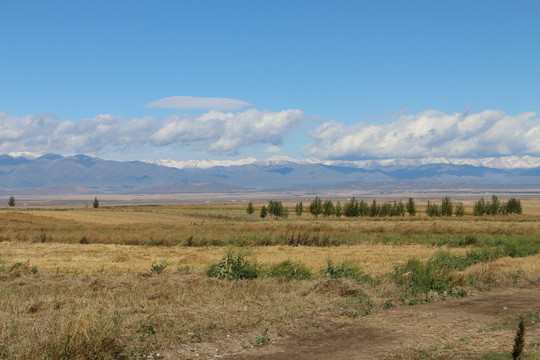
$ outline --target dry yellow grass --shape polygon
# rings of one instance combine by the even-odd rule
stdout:
[[[78,243],[83,237],[91,243],[147,245],[183,245],[190,241],[195,245],[223,245],[232,244],[255,245],[282,244],[300,236],[318,239],[327,239],[330,243],[354,245],[367,242],[408,243],[436,242],[446,236],[487,235],[540,235],[540,215],[526,214],[522,216],[494,216],[453,218],[429,218],[421,214],[415,217],[391,218],[314,218],[308,213],[299,218],[291,214],[287,220],[263,219],[256,216],[246,216],[244,208],[237,206],[208,207],[191,205],[187,206],[166,206],[120,207],[97,209],[44,209],[16,210],[0,209],[0,241],[31,241]]]
[[[309,280],[294,281],[272,278],[262,278],[251,281],[223,281],[206,277],[200,270],[176,271],[178,267],[189,266],[200,269],[220,260],[229,246],[184,246],[189,240],[199,244],[258,243],[267,239],[279,243],[303,234],[316,237],[329,237],[353,244],[345,246],[244,246],[264,267],[287,260],[303,263],[316,274],[331,258],[336,264],[346,259],[354,260],[367,273],[376,276],[391,272],[395,266],[413,258],[425,260],[441,249],[463,254],[467,249],[429,246],[446,237],[472,235],[508,237],[517,234],[532,237],[540,235],[540,213],[536,212],[537,201],[524,204],[525,216],[433,219],[422,215],[412,218],[340,219],[303,216],[298,220],[292,213],[287,221],[246,216],[244,206],[203,205],[59,209],[0,209],[0,260],[3,264],[0,277],[0,358],[99,358],[116,356],[114,350],[128,355],[145,355],[157,349],[178,349],[185,343],[211,341],[231,335],[239,350],[252,344],[265,328],[283,334],[329,323],[348,321],[392,300],[397,303],[402,295],[401,288],[388,277],[381,276],[379,284],[358,283],[345,279],[330,279],[317,276]],[[476,279],[484,285],[540,280],[540,255],[524,258],[503,258],[467,269],[462,276]],[[149,272],[153,262],[170,264],[162,275]],[[20,269],[11,269],[15,263],[23,263]],[[175,245],[171,246],[149,246],[150,244]],[[215,342],[211,346],[219,350]]]
[[[498,285],[511,283],[524,278],[532,282],[536,282],[540,277],[540,254],[535,254],[537,255],[520,258],[516,258],[504,257],[491,262],[477,264],[466,269],[464,273],[468,276],[476,277],[481,282],[488,284],[494,284]]]
[[[111,273],[148,272],[153,262],[159,263],[165,261],[171,264],[168,271],[172,271],[181,266],[190,266],[196,268],[202,268],[219,261],[225,254],[228,249],[221,247],[168,247],[95,244],[33,243],[13,242],[0,242],[0,257],[10,265],[17,262],[28,262],[29,266],[36,266],[39,271],[52,272],[88,274]],[[412,258],[426,260],[438,251],[445,248],[422,245],[364,245],[333,247],[296,247],[274,246],[250,248],[250,251],[260,265],[267,266],[287,260],[303,263],[314,272],[324,268],[328,259],[338,263],[346,259],[354,260],[367,273],[378,275],[392,271],[395,265],[403,263]],[[449,249],[455,252],[463,253],[463,249]]]

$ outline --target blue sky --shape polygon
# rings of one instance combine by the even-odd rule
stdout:
[[[263,158],[278,154],[299,158],[355,159],[452,155],[462,157],[521,155],[540,155],[540,1],[120,1],[28,1],[0,2],[0,153],[24,151],[68,154],[85,153],[109,159],[128,160],[166,158],[180,160],[212,158],[216,159]]]

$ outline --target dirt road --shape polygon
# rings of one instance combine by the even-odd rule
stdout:
[[[405,306],[378,312],[359,319],[355,322],[334,328],[318,329],[275,340],[240,353],[214,357],[225,359],[258,360],[296,359],[300,360],[333,359],[337,360],[354,359],[475,359],[490,353],[511,353],[519,316],[528,314],[525,353],[533,353],[540,354],[540,284],[519,288],[501,288],[491,292],[478,292],[465,298],[442,301],[414,306]]]

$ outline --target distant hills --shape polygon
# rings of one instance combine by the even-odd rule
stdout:
[[[540,187],[540,165],[535,167],[537,158],[516,158],[524,167],[515,167],[509,159],[502,159],[502,169],[492,166],[497,159],[490,159],[488,166],[472,165],[466,162],[458,163],[443,159],[437,161],[415,160],[386,160],[357,162],[335,161],[320,162],[312,160],[297,161],[284,157],[276,157],[262,161],[247,159],[240,163],[228,162],[226,166],[213,166],[220,163],[206,161],[203,166],[196,166],[198,162],[190,162],[189,166],[170,167],[171,163],[160,161],[168,167],[157,163],[135,161],[124,162],[113,161],[82,155],[64,157],[56,154],[48,154],[38,157],[0,155],[0,193],[13,194],[48,193],[187,193],[289,190],[299,191],[305,190],[381,188],[420,189],[428,185],[453,188],[459,185],[478,188],[484,186],[524,188]]]

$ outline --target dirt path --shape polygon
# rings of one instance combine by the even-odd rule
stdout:
[[[225,359],[258,360],[295,359],[334,359],[338,360],[351,359],[474,359],[490,353],[511,352],[517,327],[517,320],[520,315],[536,314],[528,318],[525,352],[540,354],[540,285],[532,285],[524,288],[503,288],[491,292],[477,293],[470,297],[381,311],[362,318],[350,324],[340,326],[331,330],[316,330],[276,340],[241,353],[214,357]]]

